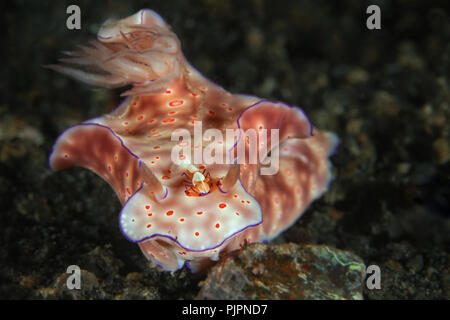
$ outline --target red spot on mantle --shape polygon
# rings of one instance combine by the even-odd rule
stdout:
[[[170,101],[169,104],[170,107],[174,107],[182,105],[185,102],[182,100],[172,100],[174,101]]]

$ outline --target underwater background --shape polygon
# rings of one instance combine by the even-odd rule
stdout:
[[[301,1],[270,0],[226,1],[201,0],[193,1],[17,1],[1,2],[3,38],[1,51],[0,106],[0,299],[191,299],[195,298],[224,299],[297,299],[352,298],[377,299],[450,299],[450,86],[450,13],[446,1]],[[67,127],[113,110],[119,103],[121,90],[94,89],[42,67],[57,62],[62,50],[70,50],[93,39],[100,25],[108,18],[124,18],[143,8],[151,8],[163,17],[180,39],[185,57],[204,75],[233,93],[245,93],[300,106],[317,128],[334,132],[341,138],[338,150],[332,158],[334,178],[327,193],[312,204],[297,222],[268,245],[251,245],[240,253],[224,259],[222,270],[216,268],[207,274],[193,274],[186,268],[171,274],[147,263],[137,246],[124,238],[118,227],[119,201],[108,184],[87,169],[73,168],[54,173],[49,169],[47,160],[56,137]],[[352,261],[366,266],[377,265],[381,271],[381,289],[368,289],[361,271],[356,275],[346,268]],[[81,266],[83,283],[82,290],[68,290],[65,285],[67,267],[73,264]],[[381,7],[381,30],[368,30],[366,9],[371,3]],[[81,8],[81,30],[68,30],[66,8],[75,3]],[[299,274],[310,279],[307,284],[296,278]]]

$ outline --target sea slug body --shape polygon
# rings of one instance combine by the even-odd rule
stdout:
[[[339,141],[333,133],[320,131],[314,128],[300,108],[247,95],[232,94],[205,78],[184,58],[178,38],[159,15],[152,10],[144,9],[129,17],[118,21],[107,21],[100,29],[96,40],[74,52],[68,52],[69,57],[62,60],[66,65],[51,65],[50,68],[95,86],[116,87],[131,85],[131,89],[122,94],[125,98],[118,108],[109,114],[85,121],[66,130],[58,138],[49,159],[51,168],[58,170],[71,166],[81,166],[92,170],[109,183],[116,193],[123,206],[119,216],[120,229],[127,239],[138,244],[146,257],[165,270],[174,271],[187,264],[195,273],[218,260],[220,255],[238,249],[246,242],[259,242],[272,239],[295,222],[311,202],[321,196],[327,189],[331,178],[329,157]],[[237,156],[240,149],[248,160],[252,151],[252,141],[256,141],[257,151],[267,150],[257,163],[246,162]],[[212,154],[211,150],[215,151],[214,160],[220,152],[228,161],[196,161],[196,154]],[[277,169],[264,175],[265,161],[277,154]],[[240,132],[232,144],[226,143],[216,137],[227,136],[229,130]],[[259,134],[256,139],[249,132],[271,132],[277,132],[263,143]],[[173,134],[194,136],[193,140],[173,140]],[[199,127],[206,133],[199,139],[195,138]],[[173,150],[184,150],[177,156],[179,161],[174,161]]]

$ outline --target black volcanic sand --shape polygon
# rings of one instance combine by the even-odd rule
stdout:
[[[56,136],[69,126],[112,110],[120,101],[120,90],[93,89],[42,67],[58,60],[61,52],[93,38],[101,23],[109,17],[125,17],[149,5],[165,18],[179,37],[188,60],[209,78],[235,93],[248,93],[301,106],[317,128],[335,131],[341,140],[338,152],[332,157],[334,178],[328,193],[309,208],[302,218],[273,242],[282,244],[287,242],[323,244],[352,252],[362,258],[366,265],[379,264],[382,275],[382,290],[364,290],[365,299],[449,299],[450,197],[450,155],[449,138],[450,12],[443,9],[447,1],[382,1],[382,30],[370,31],[365,27],[367,1],[183,1],[88,1],[78,2],[82,11],[82,30],[66,30],[66,7],[74,1],[5,1],[1,3],[3,42],[0,115],[0,299],[33,298],[121,298],[174,299],[195,298],[206,275],[192,275],[186,268],[171,275],[147,264],[138,247],[122,237],[118,225],[119,201],[106,183],[88,170],[76,167],[53,173],[48,167],[47,159]],[[84,288],[78,292],[63,290],[66,268],[73,263],[83,268]]]

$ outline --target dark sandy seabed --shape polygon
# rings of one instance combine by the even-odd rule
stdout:
[[[450,90],[450,11],[445,9],[446,1],[216,1],[81,1],[82,28],[79,32],[65,29],[66,7],[73,1],[1,1],[3,35],[0,120],[0,299],[188,299],[195,298],[352,298],[356,291],[365,299],[449,299],[450,197]],[[147,6],[163,16],[179,37],[188,60],[209,78],[235,93],[247,93],[300,106],[319,129],[334,131],[342,139],[338,151],[332,158],[334,179],[327,194],[312,205],[294,225],[267,246],[254,245],[222,262],[227,268],[215,269],[208,275],[194,275],[184,268],[172,275],[148,264],[137,246],[127,241],[120,232],[117,220],[120,204],[114,193],[102,179],[85,169],[73,168],[54,173],[48,168],[47,159],[57,135],[69,126],[112,110],[120,101],[119,90],[93,89],[41,67],[57,61],[61,52],[92,39],[103,21],[111,17],[125,17]],[[361,274],[349,276],[349,270],[337,270],[336,257],[381,267],[381,290],[369,290],[361,282]],[[83,268],[83,289],[76,291],[65,290],[66,267],[73,263]],[[382,9],[382,30],[366,30],[366,6],[377,3]],[[312,288],[296,279],[299,273],[311,278]],[[285,288],[278,291],[261,288],[261,280],[269,288]],[[212,288],[223,279],[232,279],[223,282],[219,291]],[[302,252],[308,252],[311,260],[304,261]]]

